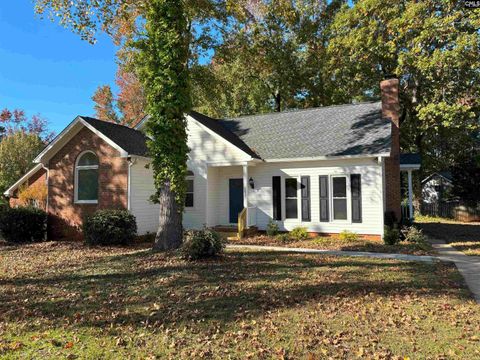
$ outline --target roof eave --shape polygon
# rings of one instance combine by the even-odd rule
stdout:
[[[282,158],[264,159],[265,162],[291,162],[308,161],[331,160],[353,159],[370,158],[389,157],[391,153],[379,153],[377,154],[370,154],[348,155],[341,155],[325,156],[309,157],[287,158]]]
[[[4,192],[4,196],[8,197],[12,196],[14,191],[27,180],[28,180],[29,177],[43,168],[42,164],[38,163],[40,164],[37,164],[10,187]]]

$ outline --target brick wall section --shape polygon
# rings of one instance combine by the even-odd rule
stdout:
[[[92,213],[98,209],[127,209],[128,193],[128,162],[126,158],[121,158],[119,152],[88,129],[83,128],[60,150],[54,156],[49,162],[49,194],[48,198],[49,226],[49,237],[53,239],[70,238],[81,238],[79,230],[84,216]],[[99,160],[99,191],[98,204],[74,204],[74,179],[75,163],[78,156],[86,150],[94,151]]]
[[[383,117],[389,118],[392,122],[392,133],[391,156],[385,160],[385,183],[386,211],[393,211],[399,221],[401,217],[400,169],[400,128],[399,119],[400,109],[398,93],[399,89],[399,83],[398,79],[388,79],[381,82],[382,108]]]
[[[31,186],[40,183],[46,184],[47,177],[45,169],[39,169],[39,170],[28,178],[27,181],[28,186]],[[9,200],[11,208],[12,207],[21,206],[25,205],[18,199],[18,189],[14,191],[13,195]],[[45,210],[45,205],[47,204],[43,204],[42,208]]]

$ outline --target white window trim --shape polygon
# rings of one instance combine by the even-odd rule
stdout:
[[[301,221],[301,186],[299,186],[300,177],[298,176],[282,176],[283,180],[281,185],[283,197],[283,218],[285,222],[296,222],[294,223]],[[295,218],[287,218],[287,209],[286,202],[287,204],[286,184],[286,180],[288,179],[295,179],[297,183],[297,197],[296,195],[297,203],[297,217]],[[287,198],[290,199],[294,199],[292,198]]]
[[[351,193],[350,178],[350,174],[337,174],[333,175],[330,175],[330,194],[329,198],[330,202],[330,222],[335,223],[352,224],[351,219]],[[342,177],[346,179],[346,194],[347,216],[347,220],[339,219],[335,219],[334,208],[334,199],[344,199],[342,198],[334,198],[333,193],[333,179]]]
[[[74,203],[77,204],[98,204],[98,193],[97,196],[97,200],[79,200],[78,197],[78,174],[79,170],[90,170],[94,169],[98,170],[99,166],[98,165],[80,166],[78,164],[79,161],[85,154],[90,153],[94,154],[98,160],[98,157],[95,152],[91,151],[90,149],[79,154],[75,162],[74,181]]]
[[[193,206],[190,207],[186,206],[183,208],[187,211],[190,211],[195,210],[196,203],[195,194],[195,187],[196,189],[195,182],[195,175],[192,170],[193,175],[187,175],[185,179],[188,180],[192,180],[193,182],[193,192],[191,192],[193,195]],[[185,192],[188,193],[190,192]],[[191,171],[190,169],[189,171]]]

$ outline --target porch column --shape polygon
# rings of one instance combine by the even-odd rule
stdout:
[[[246,164],[244,165],[243,166],[243,206],[244,208],[248,208],[248,195],[249,191],[248,170],[248,165]]]
[[[412,219],[414,218],[413,209],[413,195],[412,176],[412,170],[408,170],[408,199],[409,211],[410,219]]]

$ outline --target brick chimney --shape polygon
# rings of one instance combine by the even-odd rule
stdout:
[[[398,221],[400,221],[401,217],[400,164],[400,130],[399,126],[400,108],[398,92],[399,92],[399,80],[395,78],[389,78],[380,83],[382,106],[382,114],[384,118],[388,118],[392,123],[392,131],[391,150],[390,157],[385,159],[385,191],[386,211],[390,211],[394,212]]]

